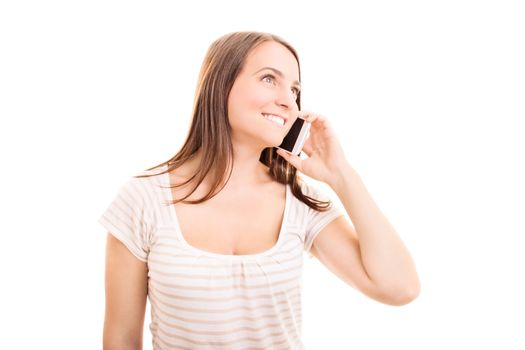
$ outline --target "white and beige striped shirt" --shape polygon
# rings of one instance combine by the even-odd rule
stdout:
[[[120,189],[112,202],[100,218],[99,223],[118,239],[140,260],[148,264],[148,297],[151,308],[151,321],[150,328],[154,349],[262,349],[267,350],[304,349],[301,334],[302,327],[301,302],[303,251],[311,257],[310,248],[315,237],[328,223],[344,213],[333,202],[330,210],[325,212],[315,211],[294,197],[288,184],[286,188],[286,202],[283,220],[277,242],[272,248],[261,253],[249,255],[226,255],[205,251],[189,245],[182,235],[173,205],[165,205],[173,198],[169,187],[169,175],[165,173],[153,177],[139,178],[131,177]],[[310,184],[303,182],[303,193],[315,198],[326,200],[331,199]]]

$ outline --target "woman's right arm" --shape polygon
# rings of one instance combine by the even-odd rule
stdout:
[[[132,254],[125,245],[108,232],[106,249],[105,276],[105,316],[103,334],[103,350],[110,350],[133,349],[142,350],[144,321],[147,295],[147,265]]]

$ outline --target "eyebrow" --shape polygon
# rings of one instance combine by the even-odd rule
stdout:
[[[255,72],[254,74],[256,74],[261,71],[267,69],[271,70],[276,73],[279,77],[283,78],[284,76],[284,74],[282,72],[275,68],[271,67],[264,67]],[[296,80],[296,81],[293,82],[296,86],[300,88],[301,86],[300,82]]]

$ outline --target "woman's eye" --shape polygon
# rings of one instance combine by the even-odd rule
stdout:
[[[274,84],[275,84],[275,78],[273,75],[269,74],[268,74],[264,76],[263,76],[262,80],[269,83]],[[290,90],[293,92],[294,96],[298,97],[298,95],[300,91],[299,89],[295,87]]]
[[[263,80],[267,82],[273,82],[275,78],[271,75],[267,75],[263,77]]]

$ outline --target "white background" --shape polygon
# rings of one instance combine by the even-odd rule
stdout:
[[[187,133],[198,71],[209,44],[221,35],[238,30],[268,31],[284,37],[300,52],[304,109],[324,114],[334,125],[351,165],[358,171],[376,202],[394,226],[413,255],[423,285],[420,297],[402,308],[380,304],[345,284],[316,260],[305,259],[303,337],[307,349],[523,349],[525,323],[524,240],[525,180],[523,122],[525,115],[525,13],[516,1],[362,1],[354,3],[266,1],[262,2],[90,1],[3,1],[0,6],[0,116],[2,253],[0,257],[2,303],[0,349],[101,349],[104,302],[104,260],[106,231],[96,222],[125,180],[137,171],[157,164],[175,155]],[[145,350],[152,346],[146,319]]]

